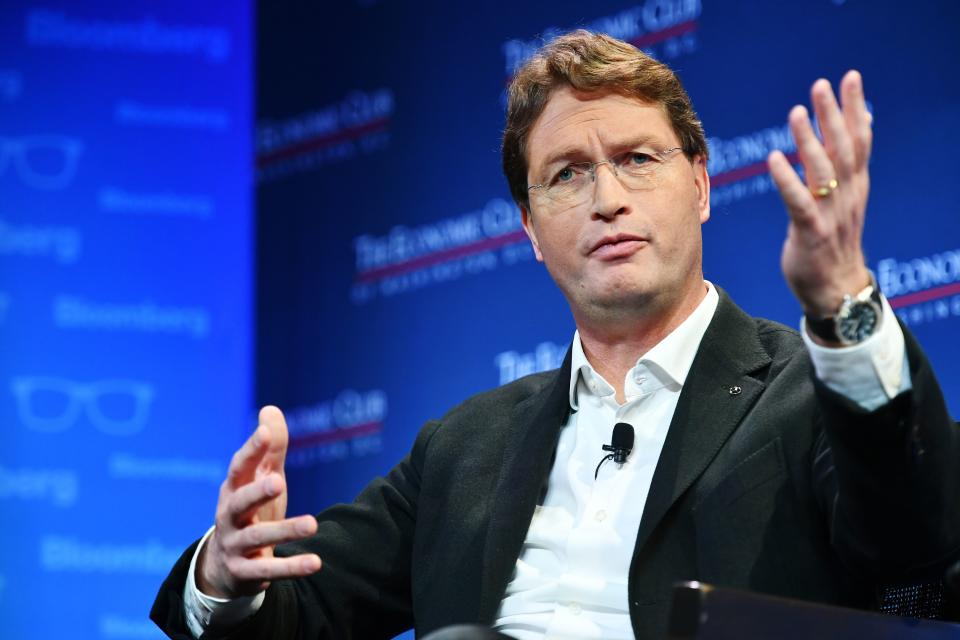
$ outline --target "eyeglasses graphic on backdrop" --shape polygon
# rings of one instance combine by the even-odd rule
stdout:
[[[12,380],[11,387],[17,402],[18,414],[23,425],[32,430],[45,433],[59,433],[67,430],[77,424],[82,412],[95,428],[105,434],[117,436],[129,436],[140,432],[146,425],[155,392],[151,385],[133,380],[105,380],[89,383],[80,383],[70,380],[47,377],[19,377]]]
[[[0,177],[12,166],[22,182],[30,188],[48,190],[62,189],[71,183],[75,175],[79,158],[84,146],[79,140],[62,136],[34,136],[13,138],[0,136]]]

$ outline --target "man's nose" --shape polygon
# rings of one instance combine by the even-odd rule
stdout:
[[[609,220],[616,216],[629,212],[629,203],[626,190],[616,174],[615,167],[608,163],[604,163],[596,166],[594,170],[593,198],[592,205],[594,215]]]

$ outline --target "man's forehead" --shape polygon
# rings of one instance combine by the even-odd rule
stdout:
[[[591,93],[577,92],[570,88],[564,87],[553,92],[544,109],[531,128],[527,144],[528,160],[531,168],[546,161],[559,149],[575,148],[600,141],[606,144],[618,144],[624,141],[646,138],[666,143],[675,138],[673,131],[661,105],[616,93]]]

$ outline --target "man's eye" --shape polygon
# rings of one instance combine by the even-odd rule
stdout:
[[[647,153],[639,152],[634,152],[630,154],[629,160],[629,164],[635,166],[639,166],[647,164],[653,161],[653,157]]]
[[[572,180],[575,176],[575,173],[572,167],[569,166],[564,168],[556,174],[554,181],[555,183],[568,182]]]

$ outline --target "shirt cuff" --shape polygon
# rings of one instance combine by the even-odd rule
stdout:
[[[888,301],[883,296],[882,301],[883,311],[879,327],[876,333],[861,343],[852,346],[833,348],[821,346],[813,341],[807,331],[805,318],[801,318],[801,334],[809,352],[817,376],[827,387],[854,402],[867,411],[872,411],[882,406],[894,397],[912,388],[903,332]]]
[[[197,560],[202,549],[215,527],[211,527],[202,538],[191,560],[183,595],[184,611],[188,627],[194,638],[199,639],[203,632],[211,628],[228,629],[237,625],[257,612],[264,601],[265,591],[252,596],[242,596],[231,599],[212,597],[201,592],[196,585],[195,574]]]

